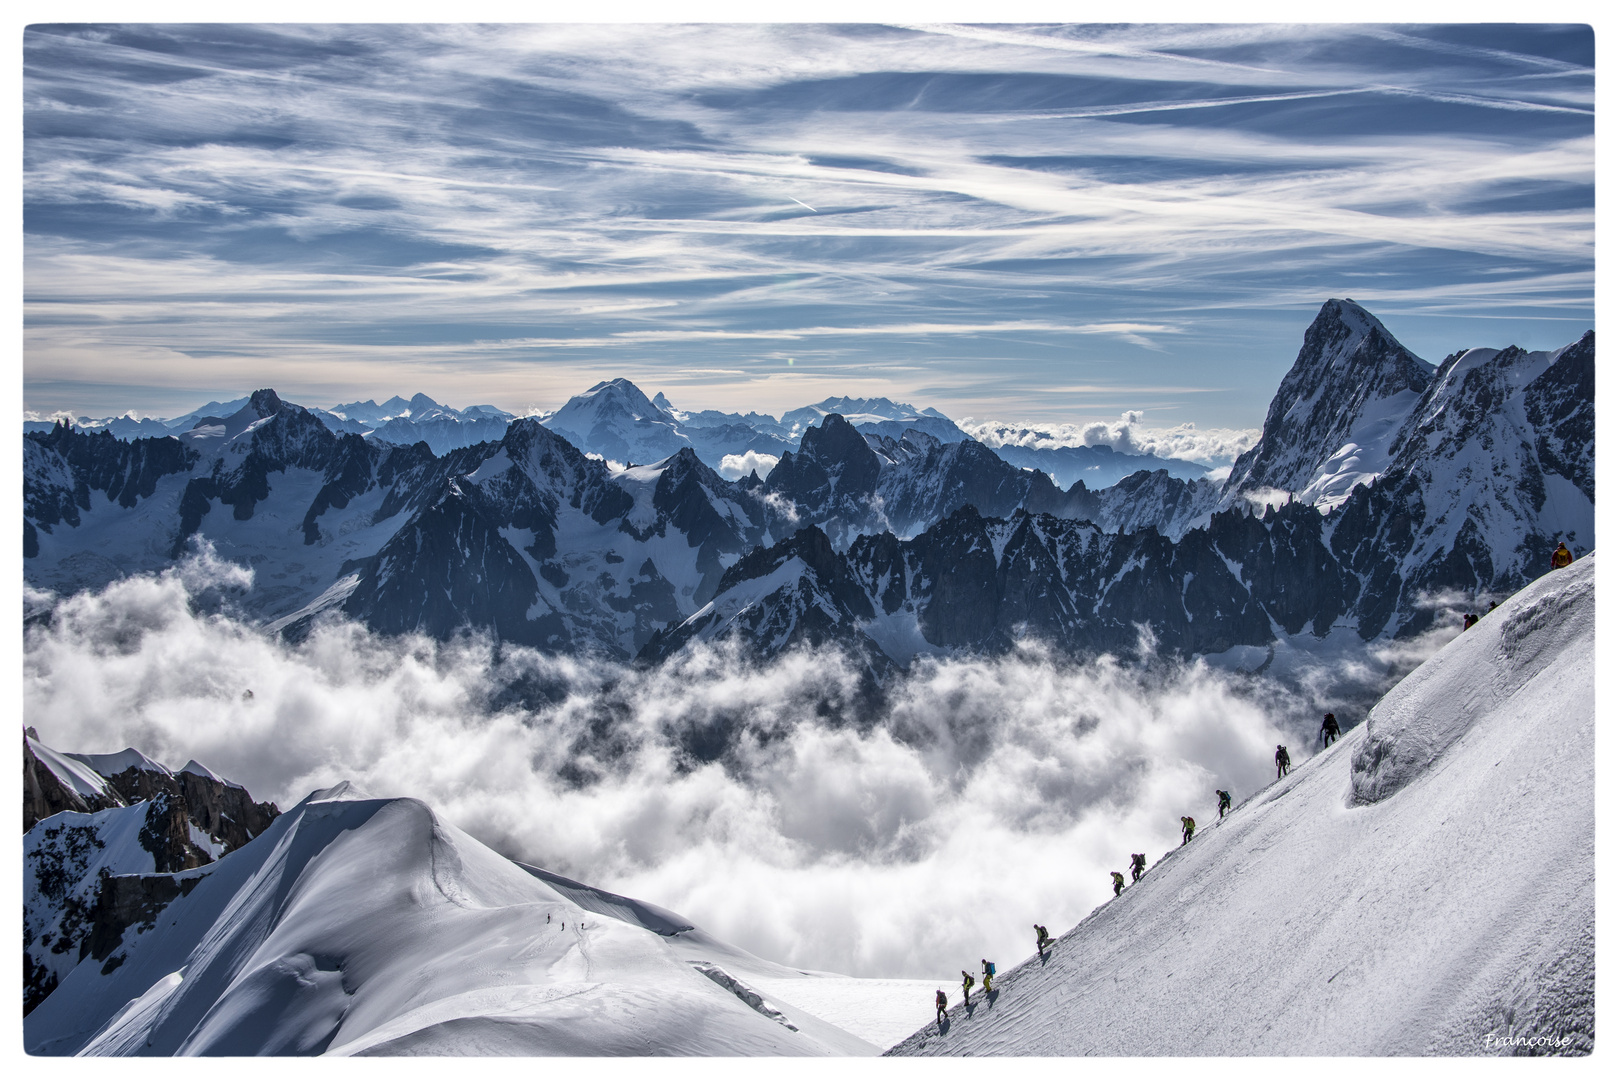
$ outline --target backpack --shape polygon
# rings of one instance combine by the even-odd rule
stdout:
[[[935,1004],[941,1007],[947,1005],[947,999],[945,993],[941,990],[936,992],[935,1000]]]
[[[996,965],[992,962],[987,962],[987,975],[992,978],[996,973]]]

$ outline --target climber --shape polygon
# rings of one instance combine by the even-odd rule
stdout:
[[[1325,714],[1321,731],[1325,747],[1329,745],[1340,736],[1340,730],[1334,714],[1329,712]]]
[[[1231,796],[1229,792],[1221,789],[1216,789],[1216,794],[1218,798],[1218,809],[1220,820],[1231,807]]]
[[[1468,612],[1463,617],[1463,631],[1467,630],[1477,623],[1479,616],[1474,613]]]
[[[947,1008],[947,998],[943,990],[939,989],[935,996],[935,1006],[937,1014],[937,1019],[941,1027],[945,1019]]]
[[[1111,874],[1115,896],[1120,895],[1125,885],[1124,877],[1121,873],[1114,871]]]
[[[1278,745],[1274,756],[1277,769],[1277,780],[1285,775],[1290,768],[1290,759],[1285,745]]]
[[[1040,958],[1044,960],[1044,950],[1050,942],[1048,931],[1044,926],[1038,924],[1034,924],[1034,928],[1036,932],[1036,945]]]
[[[1182,840],[1182,846],[1190,841],[1194,833],[1195,825],[1194,818],[1187,816],[1181,817],[1183,837]]]
[[[1142,853],[1137,853],[1131,855],[1132,879],[1135,883],[1139,881],[1146,869],[1146,856]]]
[[[1553,570],[1563,568],[1571,564],[1573,557],[1563,542],[1559,542],[1556,549],[1553,553],[1551,561]]]
[[[992,993],[992,979],[996,973],[996,969],[994,963],[982,958],[981,962],[983,969],[983,988],[986,995]]]
[[[963,977],[963,994],[964,1004],[969,1007],[970,1005],[970,993],[975,981],[973,975],[964,970],[961,973]]]

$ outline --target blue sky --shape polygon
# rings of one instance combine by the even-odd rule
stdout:
[[[1427,360],[1475,345],[1557,348],[1594,325],[1594,34],[1582,26],[1022,25],[35,26],[24,34],[24,405],[31,410],[169,415],[265,385],[310,406],[423,391],[448,404],[551,409],[600,378],[622,375],[685,406],[782,411],[836,393],[885,395],[964,417],[1082,423],[1139,409],[1147,425],[1254,428],[1324,299],[1351,295]]]

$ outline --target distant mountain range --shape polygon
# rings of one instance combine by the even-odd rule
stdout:
[[[1594,332],[1555,352],[1482,349],[1459,351],[1435,367],[1411,355],[1359,304],[1333,299],[1323,306],[1270,407],[1262,437],[1222,483],[1139,469],[1108,485],[1059,484],[962,435],[945,417],[880,400],[835,399],[788,415],[767,433],[758,414],[679,414],[620,379],[598,384],[544,420],[444,409],[424,397],[342,406],[327,415],[282,401],[271,389],[200,411],[178,437],[128,439],[61,426],[24,435],[24,579],[60,593],[167,566],[201,540],[257,573],[245,610],[276,631],[298,636],[325,613],[339,610],[380,632],[449,636],[468,628],[549,650],[659,659],[695,641],[734,637],[765,656],[804,642],[836,641],[867,655],[876,674],[931,650],[999,651],[1031,636],[1073,652],[1130,649],[1145,625],[1164,649],[1203,654],[1295,636],[1414,634],[1432,623],[1435,595],[1511,591],[1543,570],[1558,539],[1580,554],[1594,547]],[[381,438],[389,424],[505,424],[499,438],[445,449]],[[775,457],[774,470],[726,479],[710,462],[721,451]],[[371,435],[334,431],[330,418],[379,425]]]
[[[758,468],[764,476],[782,454],[797,447],[805,432],[833,413],[844,417],[860,431],[900,439],[906,431],[920,431],[948,444],[969,438],[945,414],[876,398],[835,397],[788,412],[779,420],[763,413],[686,412],[675,408],[662,393],[652,400],[626,378],[597,383],[553,413],[534,417],[585,452],[620,464],[653,463],[688,447],[706,464],[735,480]],[[379,405],[370,400],[307,410],[335,434],[358,434],[371,441],[407,446],[423,441],[435,455],[501,439],[515,416],[487,404],[454,410],[418,393],[408,401],[396,395]],[[1174,477],[1190,479],[1206,475],[1208,468],[1191,462],[1116,452],[1107,446],[1009,447],[993,451],[1016,467],[1043,470],[1062,488],[1082,480],[1092,489],[1108,486],[1139,470],[1165,469]],[[228,428],[228,418],[242,416],[251,399],[244,397],[228,402],[213,402],[173,420],[80,417],[73,425],[83,432],[109,432],[118,439],[177,437],[186,442],[240,434]],[[54,421],[25,420],[24,433],[51,431]]]

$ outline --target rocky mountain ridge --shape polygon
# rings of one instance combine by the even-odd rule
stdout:
[[[487,631],[506,642],[617,657],[667,655],[668,642],[728,634],[716,612],[749,610],[742,622],[780,642],[794,641],[794,619],[753,610],[773,593],[735,568],[811,526],[858,578],[879,548],[935,565],[930,546],[967,554],[965,507],[981,520],[1087,522],[1112,549],[1143,552],[1132,572],[1157,579],[1138,596],[1121,580],[1064,578],[1067,553],[1015,570],[1016,587],[1043,597],[1027,617],[1000,614],[1009,569],[975,558],[974,604],[958,608],[908,589],[904,606],[869,618],[896,623],[867,635],[849,606],[835,635],[903,665],[925,648],[1000,649],[1031,634],[1076,651],[1122,647],[1121,620],[1142,622],[1174,649],[1199,653],[1264,636],[1243,605],[1221,599],[1209,628],[1181,629],[1202,615],[1199,589],[1225,597],[1233,582],[1272,619],[1270,634],[1295,634],[1292,595],[1317,595],[1310,634],[1349,625],[1361,638],[1418,632],[1433,619],[1432,596],[1510,591],[1534,574],[1559,539],[1580,553],[1593,547],[1594,332],[1556,352],[1478,349],[1458,353],[1430,372],[1358,305],[1336,299],[1323,306],[1272,405],[1267,430],[1224,485],[1141,471],[1106,489],[1058,488],[1041,471],[1019,469],[970,438],[947,442],[915,429],[882,436],[828,412],[766,476],[726,481],[689,444],[655,462],[618,469],[576,447],[553,426],[527,417],[510,422],[501,439],[444,453],[334,434],[314,413],[260,390],[228,417],[202,417],[184,439],[122,441],[60,427],[24,437],[24,578],[36,588],[65,592],[167,567],[200,545],[255,571],[238,609],[282,634],[303,635],[324,612],[342,611],[382,633]],[[679,435],[670,415],[622,380],[604,384],[569,420],[621,407],[659,433]],[[842,587],[826,580],[787,590],[780,602],[795,610]],[[977,632],[947,630],[946,610],[971,611]],[[1264,506],[1310,503],[1318,521]],[[1040,526],[1041,536],[1078,535],[1073,524]],[[1294,551],[1294,533],[1314,546]]]
[[[64,754],[42,744],[31,727],[23,735],[23,808],[25,896],[24,921],[24,1015],[48,997],[68,971],[87,957],[106,961],[130,926],[151,920],[168,902],[190,890],[197,877],[190,873],[241,847],[267,830],[281,811],[272,803],[254,801],[245,789],[219,777],[193,760],[174,773],[131,748],[114,755]]]
[[[759,627],[771,627],[770,642],[793,643],[810,595],[842,613],[837,637],[866,654],[877,646],[900,666],[930,649],[1000,652],[1027,636],[1071,652],[1130,652],[1143,624],[1159,646],[1181,654],[1203,654],[1305,634],[1320,640],[1339,628],[1362,639],[1416,634],[1431,625],[1445,595],[1482,607],[1491,595],[1511,593],[1544,572],[1558,540],[1580,555],[1594,547],[1594,333],[1555,352],[1477,349],[1455,354],[1433,370],[1397,345],[1376,320],[1348,301],[1325,305],[1272,405],[1264,434],[1220,492],[1210,483],[1142,473],[1106,492],[1062,492],[1054,514],[1039,512],[1037,495],[1015,512],[979,513],[998,493],[979,487],[969,505],[907,540],[899,528],[875,537],[868,522],[849,528],[854,493],[877,489],[873,465],[847,439],[810,441],[777,490],[831,509],[822,519],[844,562],[834,567],[754,560],[768,571],[748,578],[736,567],[711,606],[649,643],[645,658],[663,659],[688,642],[738,639],[760,649]],[[823,464],[824,445],[839,449],[842,472]],[[838,584],[849,577],[867,584],[857,600]],[[1269,488],[1276,479],[1302,487],[1301,497]],[[910,457],[922,451],[912,435]]]

